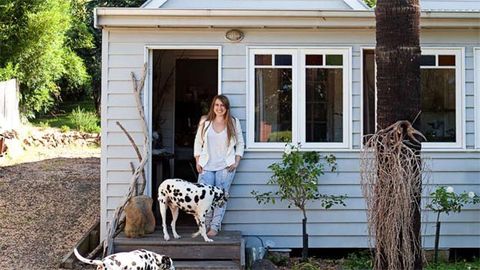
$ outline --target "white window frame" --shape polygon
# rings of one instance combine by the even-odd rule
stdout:
[[[425,149],[439,150],[448,149],[465,149],[465,143],[464,136],[465,132],[464,127],[465,113],[464,76],[465,69],[464,64],[464,48],[443,48],[427,47],[422,49],[421,55],[436,55],[437,62],[438,64],[438,55],[443,55],[447,54],[451,55],[455,55],[455,70],[456,84],[455,88],[456,110],[456,142],[426,142],[422,143],[422,148]],[[361,121],[362,129],[362,139],[363,133],[363,121],[366,121],[363,118],[363,80],[362,82],[362,91],[361,95],[362,111]],[[450,69],[453,67],[440,67],[436,66],[432,67],[425,66],[420,69]],[[362,63],[361,61],[362,79],[363,77],[363,50],[371,48],[369,47],[362,47]],[[377,97],[376,95],[375,116],[377,116]],[[363,148],[363,141],[360,141],[360,144]]]
[[[365,50],[371,50],[375,51],[375,46],[361,46],[360,49],[360,106],[360,149],[364,149],[364,138],[365,134],[364,125],[364,121],[367,119],[364,119],[364,97],[365,99],[364,90],[364,73],[365,69],[363,59],[364,61]],[[377,84],[377,68],[376,61],[374,61],[374,69],[375,75],[374,73],[375,92],[374,103],[375,127],[375,131],[377,127]]]
[[[437,66],[432,67],[426,66],[421,67],[421,69],[449,69],[453,68],[449,66],[443,67],[438,65],[438,55],[455,55],[455,83],[456,81],[455,90],[455,99],[456,133],[455,131],[456,138],[455,142],[426,142],[422,143],[422,148],[427,149],[448,149],[465,148],[464,141],[464,136],[465,132],[464,127],[465,112],[464,79],[464,48],[422,48],[422,55],[436,55],[436,60]]]
[[[330,149],[347,148],[349,147],[350,137],[350,130],[349,126],[350,120],[350,115],[352,110],[350,107],[350,89],[349,82],[351,81],[350,76],[350,63],[351,48],[336,49],[331,48],[329,49],[318,48],[320,49],[304,49],[299,51],[300,55],[299,67],[302,71],[300,76],[298,109],[299,110],[298,117],[300,125],[298,131],[299,137],[299,141],[302,145],[303,148],[313,148],[317,149],[326,148]],[[343,90],[342,97],[343,101],[342,108],[342,120],[343,142],[306,142],[306,69],[305,56],[308,54],[323,54],[323,65],[318,67],[324,69],[335,69],[342,68]],[[326,55],[342,55],[343,59],[343,66],[326,66]],[[316,67],[318,66],[308,66],[311,67]]]
[[[247,141],[247,149],[283,149],[286,143],[282,142],[255,142],[255,70],[256,69],[254,58],[256,54],[292,54],[292,66],[277,66],[277,68],[292,68],[292,143],[300,142],[303,149],[313,149],[317,150],[326,149],[334,149],[347,148],[351,147],[351,122],[350,124],[352,110],[351,105],[351,73],[352,51],[351,47],[279,47],[247,47],[247,52],[248,58],[247,63],[248,71],[247,107],[248,111],[247,120],[247,129],[246,133]],[[330,54],[343,55],[343,138],[343,142],[338,143],[334,142],[310,143],[306,143],[305,126],[305,87],[306,73],[305,54]],[[331,68],[337,68],[340,66],[328,66]],[[271,68],[276,68],[276,66],[271,66]]]
[[[249,75],[247,95],[248,95],[248,112],[252,112],[248,114],[247,131],[247,148],[283,149],[286,143],[282,142],[255,142],[255,69],[257,66],[255,64],[255,54],[268,54],[272,55],[272,66],[259,66],[257,67],[273,68],[292,68],[292,142],[298,141],[296,132],[297,126],[297,113],[294,106],[297,102],[297,88],[298,76],[296,67],[297,65],[297,50],[289,48],[248,48],[248,63],[247,63]],[[273,66],[274,59],[276,54],[287,54],[292,55],[292,66]]]
[[[476,128],[475,129],[475,147],[480,150],[480,47],[475,47],[474,49],[473,47],[474,59],[474,92],[475,102],[474,106],[475,112],[475,116],[474,123]]]

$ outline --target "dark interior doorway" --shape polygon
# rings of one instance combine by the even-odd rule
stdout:
[[[194,139],[200,117],[208,112],[211,99],[218,93],[218,50],[155,50],[153,53],[152,134],[152,196],[154,200],[154,212],[158,226],[162,225],[158,207],[158,187],[163,180],[169,178],[179,178],[196,183],[198,177],[193,156]],[[177,222],[178,225],[195,225],[194,219],[189,215],[181,213]],[[170,214],[168,210],[168,214],[170,220]]]

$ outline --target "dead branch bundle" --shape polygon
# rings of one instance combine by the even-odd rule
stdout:
[[[414,135],[424,138],[422,134],[415,130],[408,121],[400,121],[380,131],[369,138],[361,155],[361,181],[363,194],[366,200],[370,239],[371,243],[375,242],[375,265],[384,267],[391,270],[399,269],[414,269],[414,256],[420,252],[421,244],[415,241],[414,215],[415,211],[419,211],[419,200],[421,192],[421,179],[422,167],[419,151],[415,150],[415,144],[419,148],[420,143]]]
[[[133,147],[136,153],[140,163],[136,167],[131,163],[133,173],[131,177],[131,184],[127,193],[123,201],[116,209],[113,219],[109,225],[107,236],[103,244],[103,255],[104,257],[111,254],[111,248],[113,244],[113,238],[119,234],[123,229],[125,225],[125,215],[124,211],[125,207],[131,198],[136,195],[142,195],[145,187],[145,175],[144,168],[148,160],[149,153],[148,149],[150,144],[147,134],[148,134],[147,125],[143,108],[141,101],[141,92],[144,86],[147,69],[145,64],[141,79],[138,85],[134,72],[131,73],[131,77],[133,85],[133,89],[136,103],[141,122],[144,141],[143,142],[143,153],[140,153],[138,147],[132,137],[124,127],[117,121],[117,124],[126,135]],[[141,175],[142,181],[138,181]]]

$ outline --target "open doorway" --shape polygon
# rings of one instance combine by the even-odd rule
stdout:
[[[156,200],[158,196],[158,187],[165,178],[179,178],[196,183],[198,177],[195,167],[195,160],[193,156],[194,139],[200,117],[208,112],[210,101],[218,92],[218,50],[210,49],[195,50],[197,49],[177,50],[165,49],[167,50],[153,50],[153,59],[152,102],[152,195],[154,199],[154,213],[158,224],[162,224]],[[193,225],[194,221],[190,215],[180,214],[177,225]]]

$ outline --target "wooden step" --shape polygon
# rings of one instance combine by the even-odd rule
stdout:
[[[217,236],[213,238],[214,242],[205,242],[201,236],[195,238],[191,238],[191,234],[195,232],[196,228],[178,228],[177,231],[182,238],[178,239],[172,239],[168,241],[164,241],[162,230],[157,230],[152,234],[146,235],[141,238],[128,238],[122,233],[115,238],[113,242],[113,253],[126,252],[138,249],[144,249],[169,256],[174,260],[228,260],[238,262],[243,261],[243,243],[240,231],[221,231]]]
[[[176,270],[239,270],[241,269],[238,263],[233,261],[174,261],[174,265]]]

